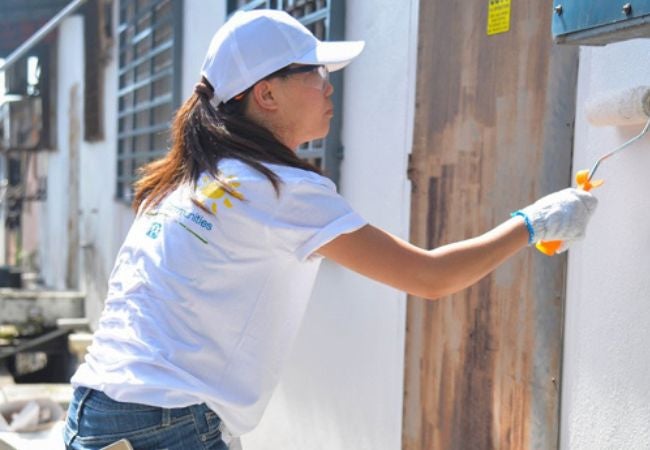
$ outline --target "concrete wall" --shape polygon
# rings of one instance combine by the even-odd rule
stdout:
[[[244,439],[245,450],[279,449],[394,450],[401,448],[401,438],[405,304],[405,294],[365,279],[325,260],[295,349],[284,375],[259,428]],[[362,1],[347,2],[346,39],[367,41],[363,54],[345,70],[343,121],[343,142],[345,151],[340,184],[342,193],[360,213],[372,223],[403,237],[408,237],[410,190],[406,177],[407,159],[411,146],[418,2]]]
[[[603,163],[595,178],[604,178],[606,184],[593,192],[601,201],[584,241],[570,250],[566,311],[561,423],[561,448],[574,450],[615,449],[650,449],[650,384],[647,379],[650,368],[650,326],[650,209],[647,202],[650,189],[650,135],[643,140]],[[586,48],[581,49],[574,154],[574,171],[592,166],[596,159],[639,133],[643,126],[594,128],[586,122],[584,106],[586,101],[601,92],[640,85],[649,85],[650,61],[650,40],[644,39],[608,45],[602,48]]]
[[[67,19],[60,25],[59,30],[57,57],[57,65],[60,69],[57,78],[57,103],[56,107],[57,129],[57,149],[52,153],[38,153],[39,165],[46,164],[48,168],[47,189],[47,200],[44,204],[39,238],[40,244],[40,263],[44,280],[48,286],[58,289],[66,288],[67,262],[70,256],[70,240],[68,230],[71,209],[70,200],[70,155],[71,133],[79,138],[81,131],[78,124],[83,110],[83,63],[84,59],[83,46],[83,20],[79,17],[75,16]],[[75,119],[70,116],[73,110],[77,116],[77,125],[70,125]],[[69,64],[68,61],[77,61],[77,64]]]
[[[86,315],[95,323],[101,311],[107,288],[107,280],[116,254],[127,231],[133,216],[128,205],[115,199],[117,136],[117,100],[116,45],[112,50],[113,56],[105,68],[104,111],[105,140],[93,143],[83,141],[84,62],[83,43],[83,18],[76,15],[65,20],[59,27],[58,60],[57,148],[55,152],[39,154],[39,164],[48,166],[48,190],[40,227],[40,262],[45,283],[50,287],[58,289],[73,288],[86,292]],[[77,268],[76,273],[71,273],[70,266],[73,262]]]
[[[183,29],[184,27],[183,47],[182,100],[188,98],[193,92],[193,85],[200,80],[200,70],[211,40],[218,27],[226,20],[226,6],[224,1],[184,0],[184,6]]]
[[[129,204],[115,198],[117,170],[117,92],[118,88],[117,75],[117,34],[114,30],[115,42],[111,49],[112,56],[104,68],[104,90],[103,94],[104,114],[104,140],[91,143],[83,141],[79,164],[80,178],[79,209],[79,246],[81,270],[80,277],[80,287],[86,294],[86,314],[94,325],[97,321],[102,309],[107,289],[108,276],[112,268],[115,257],[130,226],[133,216]],[[117,2],[114,2],[114,27],[118,19]]]

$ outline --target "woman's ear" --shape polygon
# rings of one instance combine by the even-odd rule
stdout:
[[[267,111],[274,111],[278,109],[278,105],[275,91],[276,85],[270,80],[263,80],[254,85],[251,92],[253,99],[260,109]]]

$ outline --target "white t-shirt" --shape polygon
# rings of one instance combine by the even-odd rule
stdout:
[[[331,180],[305,170],[277,165],[266,165],[282,179],[279,198],[266,176],[238,161],[229,159],[220,163],[220,171],[234,190],[234,195],[227,193],[208,175],[201,176],[196,189],[184,186],[171,193],[157,209],[138,215],[118,255],[110,280],[106,303],[86,359],[72,379],[73,386],[87,386],[102,391],[115,400],[165,407],[181,407],[204,402],[219,415],[232,434],[240,435],[256,427],[278,381],[281,369],[296,335],[309,299],[321,258],[313,252],[338,235],[356,230],[367,223],[336,192]]]

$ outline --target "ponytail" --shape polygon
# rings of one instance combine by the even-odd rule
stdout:
[[[139,171],[141,176],[134,184],[135,192],[133,206],[134,210],[145,210],[155,207],[171,192],[184,183],[196,183],[201,173],[206,172],[215,178],[227,192],[231,193],[232,187],[222,179],[218,170],[218,163],[225,158],[231,158],[239,160],[265,175],[272,184],[278,195],[281,181],[278,176],[262,163],[269,163],[289,166],[320,173],[318,168],[300,158],[290,149],[279,141],[270,131],[247,118],[244,114],[247,98],[236,98],[215,108],[210,100],[214,92],[208,81],[204,78],[195,87],[194,94],[179,108],[174,117],[171,128],[171,148],[165,156],[142,167]]]

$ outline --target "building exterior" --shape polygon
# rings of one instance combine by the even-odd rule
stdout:
[[[339,104],[332,137],[302,149],[304,156],[324,165],[350,203],[373,224],[428,248],[475,235],[506,219],[510,212],[546,193],[570,185],[573,171],[589,166],[596,156],[634,135],[637,129],[595,129],[584,120],[583,104],[593,93],[620,85],[644,84],[650,44],[646,38],[597,48],[553,45],[550,35],[552,6],[528,0],[509,9],[509,28],[486,34],[490,13],[484,4],[458,5],[440,1],[334,0],[227,1],[223,0],[90,0],[62,20],[52,35],[37,46],[42,75],[40,89],[50,99],[36,106],[22,102],[0,105],[3,145],[2,174],[10,187],[10,158],[20,158],[23,191],[35,197],[23,207],[18,237],[14,228],[4,227],[4,263],[31,265],[49,288],[84,290],[86,313],[93,327],[101,311],[113,260],[133,218],[129,187],[138,165],[165,153],[167,124],[174,109],[190,95],[212,35],[232,11],[242,7],[283,7],[293,11],[324,37],[367,41],[364,53],[334,80]],[[596,192],[601,202],[586,239],[573,247],[568,257],[547,258],[529,250],[469,291],[430,303],[373,282],[325,261],[299,337],[280,384],[258,429],[243,438],[245,449],[363,449],[382,450],[440,448],[645,448],[650,446],[649,413],[650,390],[643,380],[650,358],[643,350],[650,334],[645,324],[650,262],[644,170],[650,161],[647,138],[601,168],[608,184]],[[38,150],[28,154],[30,128],[48,131]],[[64,7],[68,1],[51,2],[52,12]],[[5,195],[2,215],[12,215]],[[24,119],[30,113],[42,120]]]
[[[619,448],[641,449],[650,446],[650,432],[648,428],[650,389],[643,376],[650,364],[646,344],[650,338],[650,331],[646,325],[650,317],[647,302],[650,297],[650,234],[647,192],[650,188],[648,180],[644,175],[650,163],[650,140],[646,136],[617,155],[603,162],[596,177],[604,179],[606,183],[595,192],[600,203],[592,225],[583,243],[569,254],[565,320],[561,425],[561,445],[562,449]],[[640,133],[643,125],[593,127],[588,121],[585,105],[599,94],[650,84],[647,77],[650,61],[650,40],[646,38],[613,43],[603,47],[583,47],[580,53],[573,166],[574,171],[591,167],[597,159]]]

